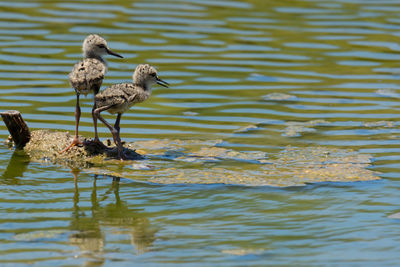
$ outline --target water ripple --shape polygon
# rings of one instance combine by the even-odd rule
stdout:
[[[154,85],[151,97],[145,102],[134,106],[121,118],[121,138],[137,145],[141,141],[154,141],[173,146],[162,155],[156,155],[147,147],[135,147],[139,153],[146,153],[146,160],[119,165],[115,171],[119,175],[128,170],[135,170],[135,181],[91,174],[48,164],[28,163],[28,158],[0,143],[0,203],[2,207],[0,225],[1,265],[35,264],[56,266],[66,262],[70,265],[102,265],[107,262],[136,262],[143,265],[263,265],[267,262],[272,265],[333,265],[351,263],[358,265],[398,265],[399,223],[389,215],[398,213],[399,145],[399,82],[400,76],[398,31],[400,27],[398,0],[258,1],[165,0],[153,1],[86,1],[0,1],[0,105],[3,109],[19,109],[31,129],[47,129],[74,132],[76,94],[68,83],[68,74],[81,56],[81,42],[88,33],[98,33],[106,38],[111,48],[125,57],[120,59],[107,56],[108,70],[101,89],[119,82],[131,81],[136,64],[147,63],[155,65],[161,77],[170,83],[170,89]],[[286,174],[271,164],[286,149],[297,151],[312,147],[336,150],[351,149],[358,155],[369,154],[370,170],[379,171],[380,181],[351,183],[331,182],[284,188],[231,186],[219,184],[201,185],[146,183],[151,179],[166,179],[181,170],[191,170],[194,180],[203,168],[212,176],[217,168],[224,177],[235,167],[237,177],[248,172],[250,178],[257,175],[255,169],[260,168],[267,173],[275,172],[277,181]],[[213,141],[216,149],[263,154],[263,163],[215,159],[185,161],[180,143],[193,142],[191,150]],[[92,94],[81,98],[80,134],[93,139]],[[98,128],[101,140],[112,139],[109,129],[99,122]],[[8,133],[3,123],[0,127],[0,136],[5,139]],[[111,123],[116,117],[104,112],[104,118]],[[316,162],[311,162],[305,170],[309,171]],[[172,177],[178,181],[192,177]]]

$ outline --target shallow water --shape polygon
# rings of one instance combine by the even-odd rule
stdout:
[[[106,37],[111,48],[125,56],[124,60],[108,57],[109,69],[103,88],[113,83],[129,80],[137,63],[150,63],[158,68],[161,77],[171,84],[171,89],[155,87],[151,99],[122,116],[122,139],[133,142],[158,139],[222,140],[220,147],[247,152],[260,151],[269,156],[277,155],[288,146],[303,148],[311,146],[354,150],[374,157],[369,169],[377,172],[382,179],[377,181],[340,183],[329,182],[282,188],[264,186],[252,187],[219,184],[209,185],[148,183],[144,174],[134,179],[116,179],[56,166],[29,162],[23,154],[15,153],[4,145],[0,145],[0,215],[0,265],[12,266],[32,264],[39,266],[70,265],[128,265],[175,266],[181,264],[191,266],[300,265],[398,265],[400,221],[387,216],[400,211],[398,202],[400,137],[398,126],[400,64],[399,50],[400,20],[397,1],[333,1],[165,1],[75,1],[0,2],[0,109],[19,109],[32,129],[73,130],[75,97],[67,81],[67,74],[81,55],[81,42],[88,33],[97,32]],[[91,100],[90,96],[82,101],[81,135],[92,136]],[[244,162],[233,163],[247,172],[251,165]],[[110,138],[108,129],[100,127],[101,138]],[[9,133],[1,123],[0,138],[5,139]],[[218,168],[221,163],[213,161],[210,166]]]

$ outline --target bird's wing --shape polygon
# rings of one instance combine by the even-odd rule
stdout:
[[[118,84],[115,84],[109,87],[100,93],[95,97],[96,105],[97,107],[108,106],[114,106],[123,105],[129,102],[131,96],[130,92],[127,92],[126,88],[131,86],[130,85],[132,84],[126,83],[122,83]]]

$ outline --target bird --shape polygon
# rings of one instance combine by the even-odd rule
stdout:
[[[118,151],[118,158],[125,161],[126,157],[123,152],[123,148],[120,137],[120,122],[122,114],[135,104],[140,103],[146,100],[150,97],[152,90],[152,85],[156,83],[167,88],[169,87],[169,83],[159,78],[157,71],[154,67],[148,64],[139,64],[132,75],[133,83],[121,83],[115,84],[109,87],[95,96],[95,104],[96,108],[94,111],[94,117],[96,121],[98,119],[104,123],[111,132]],[[109,123],[99,114],[104,111],[107,111],[112,114],[117,114],[117,117],[114,126]],[[97,129],[95,129],[96,137],[97,135]]]
[[[122,58],[124,57],[114,52],[109,48],[105,39],[97,34],[89,34],[84,40],[82,45],[83,55],[83,59],[75,64],[69,76],[69,80],[70,84],[74,89],[76,93],[75,124],[75,134],[72,143],[60,153],[67,151],[73,146],[81,144],[78,138],[78,129],[81,112],[79,100],[81,94],[88,95],[86,94],[92,93],[95,95],[99,92],[104,76],[107,71],[107,62],[101,57],[107,54]],[[93,113],[95,106],[93,106],[92,113],[93,120],[95,125],[97,121],[94,120]],[[101,143],[100,140],[95,138],[94,142]],[[97,129],[97,124],[94,128]]]

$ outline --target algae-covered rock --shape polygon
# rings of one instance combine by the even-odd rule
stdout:
[[[391,121],[377,121],[373,122],[365,122],[363,125],[363,126],[368,127],[382,127],[391,128],[395,127],[395,123]]]
[[[154,152],[158,150],[162,151],[171,150],[176,150],[178,151],[188,149],[194,149],[204,147],[213,147],[223,142],[224,141],[220,139],[212,140],[188,140],[172,139],[174,140],[168,139],[163,139],[159,140],[138,141],[134,143],[137,149],[142,149],[150,151],[154,151]]]
[[[371,164],[371,155],[365,154],[360,154],[350,149],[344,149],[317,147],[297,148],[289,146],[279,153],[273,163],[273,166],[265,169],[265,174],[269,176],[276,176],[293,182],[297,185],[302,185],[307,183],[324,182],[341,182],[362,181],[375,180],[380,179],[376,173],[366,168]]]
[[[115,147],[100,146],[82,138],[84,145],[79,147],[74,147],[63,153],[59,153],[72,142],[72,137],[69,133],[44,131],[33,131],[31,140],[25,148],[32,161],[49,162],[73,168],[79,168],[86,172],[147,182],[163,184],[213,184],[217,183],[254,186],[266,185],[271,186],[297,186],[309,183],[332,181],[340,182],[363,181],[380,179],[376,173],[366,168],[371,164],[371,156],[366,154],[360,154],[356,151],[343,149],[322,147],[287,147],[281,151],[267,154],[262,151],[241,151],[231,148],[224,148],[222,140],[186,140],[174,139],[150,140],[124,144],[124,151],[130,160],[122,161],[116,159],[117,153]],[[145,157],[137,154],[133,148],[138,149]],[[313,125],[320,123],[316,121],[308,124]]]
[[[264,249],[229,249],[225,250],[222,250],[221,253],[236,256],[243,256],[256,255],[260,255],[268,253],[268,250]]]
[[[228,149],[220,147],[204,147],[199,150],[195,151],[194,151],[187,156],[193,157],[204,158],[213,158],[237,160],[252,161],[258,161],[266,158],[266,153],[264,152],[243,152],[235,151],[231,149]]]
[[[255,130],[259,129],[261,127],[257,124],[249,124],[251,125],[247,125],[239,128],[234,131],[234,133],[244,133]]]
[[[398,213],[392,214],[388,216],[388,218],[393,219],[398,219],[396,220],[400,219],[400,212]]]
[[[271,93],[264,96],[263,97],[264,100],[281,101],[295,101],[299,99],[296,96],[282,93]]]
[[[287,127],[284,132],[283,136],[293,137],[297,137],[301,136],[301,133],[308,132],[315,132],[316,130],[311,127],[318,126],[328,124],[329,124],[329,122],[324,120],[311,120],[313,121],[301,122],[288,122],[286,123]]]
[[[371,164],[371,156],[366,154],[360,154],[352,150],[318,147],[297,148],[289,146],[275,154],[270,154],[268,158],[265,152],[257,151],[238,151],[212,145],[220,143],[214,142],[199,141],[194,142],[197,146],[192,146],[193,142],[180,140],[161,140],[159,146],[155,140],[142,142],[143,149],[150,148],[146,152],[148,159],[144,164],[134,164],[121,168],[108,165],[107,169],[99,167],[89,168],[88,172],[133,179],[162,184],[213,184],[217,183],[256,186],[264,185],[273,186],[299,186],[309,183],[333,181],[338,182],[366,181],[380,179],[376,173],[366,168]],[[146,142],[152,145],[147,146]]]
[[[395,90],[391,89],[387,89],[388,88],[384,89],[379,89],[376,91],[376,95],[377,94],[384,97],[397,98],[397,99],[400,98],[400,94],[398,94]]]
[[[87,167],[94,164],[100,164],[109,159],[116,158],[117,154],[115,147],[107,147],[104,143],[104,147],[93,142],[80,137],[80,141],[84,142],[82,146],[75,146],[68,150],[69,151],[62,152],[72,141],[73,137],[67,132],[55,132],[47,130],[38,130],[31,132],[31,138],[24,148],[25,152],[30,156],[32,160],[45,162],[49,162],[66,166],[73,168],[80,168]],[[142,158],[143,157],[134,151],[128,148],[124,148],[124,153],[126,154],[127,158],[133,160]]]

